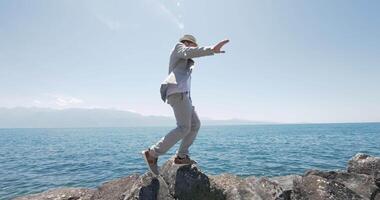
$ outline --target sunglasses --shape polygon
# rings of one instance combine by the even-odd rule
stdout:
[[[185,41],[195,46],[197,46],[197,44],[193,42],[189,41]]]

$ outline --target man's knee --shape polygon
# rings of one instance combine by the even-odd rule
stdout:
[[[191,127],[189,123],[189,125],[181,125],[176,127],[180,130],[181,134],[186,135],[191,131]]]
[[[193,123],[191,129],[195,131],[198,131],[200,129],[201,125],[200,121],[195,121],[197,122]]]

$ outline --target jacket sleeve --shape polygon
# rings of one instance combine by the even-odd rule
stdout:
[[[177,43],[174,49],[174,52],[173,52],[176,56],[177,57],[185,59],[195,58],[196,57],[200,57],[204,56],[213,55],[214,53],[211,46],[207,47],[186,47],[183,43],[179,42],[181,43]]]

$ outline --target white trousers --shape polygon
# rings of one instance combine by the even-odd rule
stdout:
[[[189,148],[193,143],[196,137],[201,124],[197,114],[195,111],[195,107],[192,104],[191,98],[185,93],[175,93],[168,96],[168,102],[173,109],[176,119],[177,127],[171,130],[167,135],[163,137],[155,144],[150,147],[151,150],[154,156],[157,157],[164,154],[173,146],[180,140],[182,139],[180,146],[176,153],[177,156],[184,157],[185,155],[189,155]]]

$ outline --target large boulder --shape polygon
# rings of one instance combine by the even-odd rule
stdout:
[[[218,190],[222,191],[223,195],[227,200],[244,199],[258,199],[259,197],[252,189],[248,182],[241,178],[235,175],[224,173],[223,174],[217,175],[210,175],[210,180],[212,187],[217,189]]]
[[[186,165],[177,165],[173,163],[173,158],[171,158],[163,164],[163,165],[160,169],[161,175],[167,184],[170,192],[172,196],[176,199],[187,200],[197,199],[198,200],[214,200],[225,199],[221,191],[216,188],[212,187],[210,183],[209,177],[205,174],[198,168],[196,164]]]
[[[376,185],[380,188],[380,159],[379,157],[375,157],[362,153],[358,153],[352,158],[348,161],[347,171],[352,173],[365,174],[372,176]]]
[[[360,200],[365,199],[354,192],[341,183],[333,180],[329,180],[320,176],[314,175],[307,175],[299,179],[295,179],[294,184],[294,189],[292,199],[297,200],[327,200],[325,199],[334,200]]]
[[[144,200],[174,200],[169,191],[168,185],[166,183],[162,178],[163,177],[154,175],[150,172],[146,172],[146,173],[142,175],[137,179],[129,185],[126,188],[121,196],[123,198],[102,198],[102,200],[107,200],[105,199],[113,200],[111,199],[130,200],[135,200],[139,199]]]
[[[294,188],[294,184],[293,184],[295,180],[298,180],[302,178],[302,176],[298,175],[285,175],[287,176],[282,176],[272,177],[268,179],[278,184],[283,190],[283,197],[286,199],[291,199],[293,194]]]
[[[280,185],[275,182],[272,181],[266,177],[262,177],[258,178],[253,176],[249,176],[244,180],[250,185],[252,189],[261,199],[270,200],[279,200],[288,199],[287,195],[281,187]]]
[[[223,173],[225,174],[210,176],[213,187],[217,188],[217,189],[222,191],[227,200],[245,199],[254,200],[274,200],[289,199],[284,191],[279,184],[273,181],[269,180],[269,178],[263,177],[258,178],[254,176],[250,176],[245,178],[237,177],[239,176]]]
[[[134,183],[138,181],[140,177],[138,174],[132,174],[132,175],[118,179],[106,182],[99,186],[94,194],[91,199],[92,200],[116,199],[124,199],[126,190],[127,191],[131,190]]]
[[[306,176],[310,175],[314,175],[322,177],[330,181],[335,181],[344,184],[344,186],[351,190],[365,199],[371,199],[377,191],[378,189],[374,182],[374,181],[369,175],[352,173],[341,171],[330,171],[326,172],[317,170],[308,170],[305,174]],[[380,200],[380,195],[376,198]]]
[[[95,191],[96,190],[84,188],[55,188],[57,189],[52,189],[45,191],[41,193],[26,195],[21,197],[17,197],[12,200],[90,200],[93,195]]]

